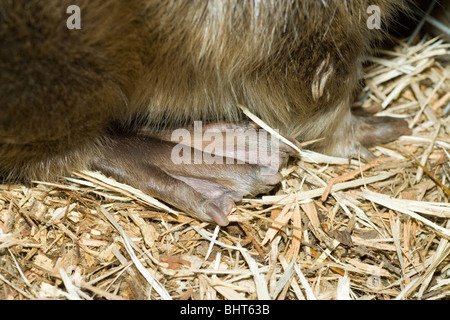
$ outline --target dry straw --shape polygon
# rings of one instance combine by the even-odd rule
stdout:
[[[450,297],[450,210],[448,189],[450,178],[450,114],[445,112],[450,102],[450,67],[439,59],[449,55],[449,45],[438,39],[432,39],[409,46],[401,42],[393,50],[381,50],[366,69],[363,107],[379,106],[382,114],[406,118],[414,133],[388,145],[373,148],[377,160],[369,163],[326,156],[306,150],[283,171],[284,178],[277,190],[239,203],[230,215],[231,226],[219,228],[197,221],[131,187],[119,183],[96,172],[79,172],[55,182],[35,182],[31,188],[22,185],[0,186],[0,299],[282,299],[441,299]],[[244,107],[247,115],[257,121]]]

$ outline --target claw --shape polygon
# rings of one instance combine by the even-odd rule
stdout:
[[[206,212],[207,216],[213,220],[216,223],[221,226],[226,226],[229,224],[229,220],[227,218],[226,214],[223,213],[214,203],[210,202],[206,205]]]

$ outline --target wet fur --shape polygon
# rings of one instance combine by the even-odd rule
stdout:
[[[0,133],[0,176],[11,179],[48,179],[75,169],[88,169],[92,159],[111,141],[111,133],[118,130],[131,131],[143,126],[153,131],[193,124],[193,120],[216,121],[234,121],[244,118],[236,104],[245,105],[270,125],[284,133],[304,141],[324,137],[324,142],[314,147],[330,154],[350,155],[361,146],[353,130],[349,106],[360,75],[361,62],[373,42],[379,39],[383,32],[366,28],[367,7],[374,4],[381,7],[383,28],[400,8],[404,8],[405,1],[369,0],[250,1],[200,0],[179,1],[171,0],[69,0],[0,0],[0,90],[1,94]],[[67,30],[66,25],[66,8],[73,3],[81,7],[82,30]]]

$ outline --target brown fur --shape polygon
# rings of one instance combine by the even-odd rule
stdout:
[[[0,68],[2,100],[0,121],[0,166],[5,174],[14,171],[13,175],[40,177],[49,173],[62,173],[74,163],[84,166],[84,154],[107,137],[106,130],[113,121],[124,123],[139,115],[154,129],[163,125],[182,126],[197,120],[238,120],[241,116],[236,106],[239,103],[247,106],[271,125],[287,134],[306,140],[329,136],[341,126],[352,93],[356,85],[361,60],[373,40],[379,37],[380,32],[366,29],[365,10],[370,3],[381,7],[385,24],[401,1],[255,1],[176,1],[172,0],[90,1],[33,0],[21,1],[2,0],[0,4],[3,14],[0,31],[2,42]],[[82,14],[82,30],[68,30],[65,26],[67,15],[65,11],[70,4],[80,5]],[[332,68],[324,94],[315,98],[311,90],[316,73],[328,67]],[[333,151],[333,146],[324,149]]]
[[[314,147],[331,154],[352,155],[365,148],[360,144],[349,107],[360,76],[361,62],[373,43],[382,36],[382,31],[367,29],[367,6],[374,4],[381,7],[383,28],[400,8],[404,8],[404,1],[372,0],[309,0],[299,1],[277,0],[258,1],[192,0],[187,1],[165,0],[0,0],[0,93],[0,176],[15,179],[45,179],[77,169],[89,168],[92,162],[114,138],[110,133],[119,130],[129,132],[141,126],[153,131],[189,125],[195,120],[212,121],[237,121],[243,117],[237,105],[243,104],[274,128],[304,141],[324,137],[324,142]],[[81,7],[81,30],[66,29],[66,7],[74,4]]]

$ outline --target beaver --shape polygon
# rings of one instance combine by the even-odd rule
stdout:
[[[390,141],[410,132],[404,120],[372,116],[351,111],[352,100],[360,78],[362,62],[373,44],[383,37],[386,27],[408,3],[401,0],[305,0],[301,1],[175,0],[0,0],[0,175],[4,181],[48,180],[75,170],[96,169],[164,201],[199,219],[226,225],[228,214],[236,201],[249,194],[254,195],[269,190],[281,180],[278,173],[262,174],[264,160],[248,163],[176,164],[170,160],[177,144],[167,138],[169,132],[178,128],[192,129],[193,121],[199,121],[219,132],[224,132],[231,127],[249,131],[251,127],[239,106],[243,106],[283,135],[305,141],[319,139],[310,148],[332,155],[370,157],[369,146]],[[292,152],[281,144],[279,155],[284,159]],[[375,24],[369,24],[369,18],[374,18]]]

